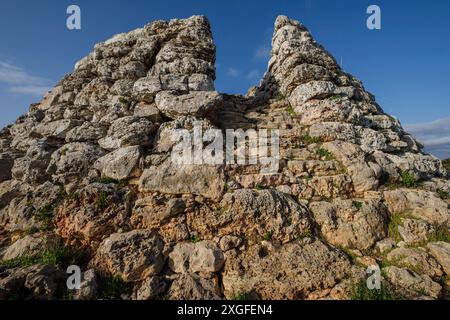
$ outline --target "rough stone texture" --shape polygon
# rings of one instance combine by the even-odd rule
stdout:
[[[97,265],[116,275],[120,276],[126,281],[133,281],[145,279],[148,276],[155,275],[159,273],[163,267],[164,259],[162,255],[163,244],[158,235],[151,231],[143,230],[135,230],[128,233],[119,233],[113,234],[102,243],[97,251],[96,262]]]
[[[384,280],[405,298],[418,299],[447,298],[450,287],[445,278],[449,271],[448,227],[450,182],[442,161],[422,151],[424,146],[402,128],[400,121],[385,113],[359,80],[344,71],[330,54],[315,41],[305,26],[284,16],[276,18],[268,68],[261,82],[244,96],[216,92],[214,86],[216,53],[210,24],[204,16],[194,16],[187,19],[158,20],[100,43],[38,103],[31,105],[26,113],[0,132],[0,252],[2,260],[38,253],[54,238],[68,247],[67,252],[82,252],[83,280],[81,289],[73,293],[76,299],[102,298],[108,277],[125,280],[127,285],[116,295],[122,299],[226,299],[246,297],[256,299],[348,299],[355,284],[366,277],[365,268],[371,265],[390,265]],[[267,161],[261,156],[255,164],[205,163],[207,152],[193,161],[179,162],[183,142],[198,142],[199,133],[226,133],[228,129],[254,129],[259,135],[279,133],[279,151],[268,150],[280,169],[275,174],[267,174]],[[65,285],[64,270],[54,266],[9,267],[0,265],[0,299],[61,299]],[[211,146],[206,137],[193,151]],[[249,150],[264,154],[263,144]]]
[[[194,273],[198,272],[205,273],[211,273],[219,271],[222,267],[224,262],[224,257],[222,252],[211,242],[203,241],[195,244],[189,243],[183,243],[177,244],[169,256],[169,266],[175,273]]]
[[[422,219],[432,224],[444,224],[449,222],[449,215],[448,204],[442,200],[434,193],[427,191],[421,190],[398,189],[393,191],[384,191],[384,197],[387,205],[391,213],[402,213],[406,211],[416,218]]]
[[[100,171],[102,177],[107,177],[112,178],[118,180],[124,180],[129,178],[132,176],[133,170],[137,167],[141,153],[139,146],[130,146],[132,147],[127,147],[116,150],[97,160],[94,165],[95,168]]]
[[[331,288],[343,278],[349,270],[350,264],[345,255],[325,245],[319,241],[304,245],[295,242],[287,244],[279,248],[267,248],[262,245],[255,245],[241,255],[236,251],[229,251],[226,255],[226,263],[223,275],[223,283],[226,297],[231,298],[240,293],[248,294],[255,293],[262,299],[302,299],[310,292],[320,289]]]
[[[433,257],[432,257],[425,251],[420,249],[410,248],[398,248],[388,253],[387,260],[392,263],[396,264],[398,266],[409,268],[413,270],[417,270],[419,273],[426,274],[433,278],[439,277],[443,275],[443,273],[440,266]]]
[[[336,199],[333,203],[325,202],[311,203],[310,208],[314,218],[320,228],[322,234],[326,240],[335,245],[342,246],[347,248],[364,250],[372,247],[377,241],[383,239],[387,234],[387,215],[385,207],[379,201],[373,200],[368,200],[363,202]]]
[[[428,244],[428,248],[431,254],[433,255],[443,268],[446,274],[450,274],[450,244],[446,242],[440,241],[442,242],[430,243]]]
[[[161,113],[170,118],[175,119],[182,116],[192,115],[198,117],[213,117],[213,113],[218,110],[221,105],[222,98],[221,95],[216,92],[207,92],[197,91],[184,95],[175,95],[169,92],[160,92],[156,97],[156,106],[161,112]]]
[[[174,163],[169,159],[158,166],[152,166],[144,170],[139,182],[139,190],[142,192],[159,192],[171,194],[194,194],[217,200],[222,194],[224,186],[224,179],[223,168],[219,166],[178,165]]]
[[[423,292],[427,295],[434,298],[438,298],[441,292],[442,288],[439,284],[433,281],[429,276],[425,275],[420,275],[415,272],[408,269],[404,269],[393,266],[383,269],[389,281],[410,292]]]

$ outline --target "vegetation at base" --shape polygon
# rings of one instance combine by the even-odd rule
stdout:
[[[328,161],[331,160],[335,159],[334,158],[333,154],[331,152],[324,148],[321,148],[316,151],[318,152],[316,152],[319,157],[324,158]]]
[[[107,177],[103,177],[99,179],[99,183],[106,184],[116,184],[118,188],[122,188],[128,185],[129,180],[118,180],[113,178]]]
[[[275,101],[282,101],[286,99],[286,96],[280,93],[278,94],[274,97]]]
[[[287,113],[291,116],[295,116],[296,115],[295,111],[292,106],[288,105],[290,106],[286,109]]]
[[[303,136],[302,135],[301,139],[306,145],[315,144],[315,143],[319,143],[321,142],[321,138],[317,137],[313,137],[308,134],[307,134]]]
[[[434,226],[435,230],[430,234],[429,234],[427,238],[428,242],[437,242],[441,241],[446,242],[450,242],[450,233],[445,225]]]
[[[97,197],[95,202],[98,209],[104,209],[108,207],[109,205],[110,200],[108,196],[105,192],[100,192]]]
[[[353,207],[354,207],[359,211],[362,207],[363,203],[358,201],[353,201],[352,203]]]
[[[389,285],[383,283],[379,289],[374,289],[372,290],[368,288],[365,280],[361,280],[353,285],[351,289],[350,296],[350,300],[396,300],[400,299],[400,298]]]
[[[127,292],[130,289],[128,285],[121,277],[117,276],[109,276],[101,278],[99,289],[99,298],[106,300],[120,300],[122,294]]]
[[[26,267],[36,265],[57,265],[61,266],[78,265],[82,264],[85,258],[85,253],[81,250],[68,247],[64,246],[62,243],[58,243],[45,250],[41,253],[33,256],[24,256],[18,257],[13,259],[0,262],[0,265],[8,269],[12,268],[21,267]]]
[[[268,241],[270,241],[272,239],[273,233],[272,231],[268,231],[268,233],[267,231],[265,235],[264,233],[263,240]]]
[[[241,301],[250,300],[250,298],[248,294],[246,293],[240,292],[236,292],[238,293],[235,293],[231,300]]]
[[[441,189],[439,189],[436,191],[439,196],[442,200],[446,200],[449,199],[449,193]]]
[[[404,171],[400,173],[400,174],[402,182],[402,185],[407,188],[415,188],[416,186],[416,181],[414,177],[411,173],[407,171]]]
[[[257,191],[261,191],[262,190],[267,189],[267,187],[263,185],[259,184],[256,184],[255,188]]]
[[[398,230],[398,226],[402,225],[402,215],[398,214],[394,214],[393,216],[392,214],[390,221],[388,225],[388,235],[397,242],[401,240],[401,238],[400,234]]]
[[[194,243],[196,243],[200,241],[200,238],[196,235],[191,235],[189,239],[189,242]]]

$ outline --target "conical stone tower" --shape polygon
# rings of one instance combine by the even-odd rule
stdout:
[[[398,120],[384,113],[358,80],[341,70],[333,57],[314,41],[307,29],[298,22],[281,16],[276,19],[271,59],[264,80],[245,97],[215,92],[215,49],[209,23],[205,17],[195,16],[184,20],[158,21],[100,44],[38,104],[31,106],[28,113],[0,132],[0,298],[60,298],[69,293],[78,299],[113,298],[142,299],[228,299],[245,297],[267,299],[334,299],[359,298],[367,266],[383,268],[382,290],[374,293],[384,297],[445,298],[450,259],[448,194],[450,183],[439,159],[422,152],[420,143],[403,130]],[[195,140],[196,132],[226,133],[230,128],[255,133],[279,131],[279,153],[276,172],[264,173],[264,163],[206,163],[204,157],[182,165],[173,161],[176,133],[183,132]],[[65,287],[65,268],[70,264],[79,264],[84,276],[82,289],[71,292]],[[124,285],[116,297],[104,295],[112,277]]]

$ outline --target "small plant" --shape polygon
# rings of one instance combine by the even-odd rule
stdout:
[[[389,236],[397,242],[401,240],[401,238],[400,234],[398,230],[398,226],[402,225],[403,223],[401,215],[397,214],[396,214],[392,216],[390,221],[388,225],[388,232]]]
[[[99,179],[99,182],[103,184],[118,184],[119,182],[119,181],[113,178],[107,177],[103,177]]]
[[[127,104],[128,103],[128,99],[124,97],[120,96],[122,97],[119,97],[119,102],[123,104]]]
[[[322,148],[319,148],[316,153],[320,158],[324,158],[328,161],[334,159],[333,154],[326,149]]]
[[[119,300],[121,295],[129,289],[126,283],[121,277],[117,276],[111,276],[103,279],[102,280],[100,286],[100,293],[99,295],[100,299],[111,300]]]
[[[200,241],[200,239],[196,234],[195,236],[194,234],[190,236],[189,241],[189,242],[194,243],[196,243]]]
[[[35,216],[38,221],[42,222],[44,230],[48,230],[52,228],[55,209],[57,208],[58,204],[54,203],[49,203],[51,204],[47,204],[36,212]]]
[[[272,239],[273,233],[272,231],[269,231],[265,233],[263,237],[263,240],[268,241],[270,241]]]
[[[399,298],[397,294],[393,290],[389,285],[383,284],[381,285],[380,289],[369,289],[365,280],[361,280],[361,281],[354,284],[351,289],[350,296],[350,300],[398,300]]]
[[[411,173],[407,171],[404,171],[400,173],[400,174],[402,182],[402,185],[407,188],[414,188],[416,185],[416,181],[414,177]]]
[[[450,242],[450,234],[447,227],[444,225],[438,225],[440,226],[435,226],[435,231],[430,234],[429,234],[427,238],[428,242],[437,242],[441,241],[446,242]]]
[[[259,191],[266,189],[266,187],[265,186],[260,184],[256,184],[255,189]]]
[[[352,203],[353,207],[354,207],[359,211],[362,207],[363,203],[358,201],[353,201]]]
[[[313,233],[311,229],[307,228],[309,229],[306,229],[303,233],[300,238],[311,238],[313,237]]]
[[[36,227],[32,227],[28,229],[27,228],[24,232],[24,235],[32,235],[40,231],[40,229]]]
[[[340,95],[334,94],[336,95],[331,96],[329,99],[334,101],[337,100],[341,99],[343,97]]]
[[[318,143],[322,142],[321,141],[321,138],[317,137],[313,137],[308,134],[307,134],[303,136],[302,136],[301,140],[307,145]]]
[[[439,196],[442,200],[447,200],[449,197],[449,193],[443,190],[443,189],[439,189],[436,191]]]
[[[109,205],[110,200],[108,196],[105,192],[100,192],[97,197],[96,200],[96,204],[97,208],[101,210],[102,209],[106,209]]]
[[[250,300],[248,294],[241,292],[237,292],[232,298],[232,300],[242,301],[249,300]]]
[[[290,106],[286,109],[287,113],[291,116],[295,116],[296,115],[295,111],[291,105],[288,105]]]
[[[286,96],[280,93],[278,94],[274,97],[275,101],[282,101],[286,99]]]
[[[52,265],[67,266],[77,264],[84,258],[84,254],[82,251],[67,247],[60,243],[52,246],[39,254],[31,256],[22,256],[9,260],[0,262],[0,266],[1,265],[7,268],[26,267],[34,265]]]

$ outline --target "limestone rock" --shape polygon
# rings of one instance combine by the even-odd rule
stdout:
[[[210,91],[196,91],[183,95],[176,95],[166,91],[164,91],[156,95],[156,105],[160,112],[166,116],[173,119],[183,116],[187,116],[189,115],[197,117],[211,117],[215,111],[221,107],[222,97],[219,93]]]
[[[106,150],[114,150],[123,147],[136,145],[145,146],[149,145],[151,141],[151,135],[156,131],[157,127],[147,119],[129,116],[129,117],[120,118],[113,122],[106,135],[103,139],[99,140],[99,145]]]
[[[112,178],[118,180],[123,180],[127,179],[131,176],[139,161],[140,156],[141,152],[139,146],[131,146],[118,149],[97,160],[94,164],[95,168],[100,171],[102,177],[107,177]]]
[[[363,250],[368,249],[373,246],[376,242],[384,238],[387,234],[387,215],[386,208],[379,201],[373,200],[369,200],[361,202],[349,200],[345,200],[335,199],[332,203],[326,202],[311,203],[310,207],[312,215],[319,226],[322,234],[326,240],[335,245],[342,246],[347,248]]]
[[[410,212],[411,215],[417,218],[422,219],[432,224],[441,224],[448,223],[449,219],[449,211],[446,203],[435,194],[431,192],[423,190],[398,189],[391,191],[384,191],[384,198],[391,213],[402,213],[406,211]]]
[[[181,273],[213,273],[219,271],[222,267],[224,263],[224,257],[222,252],[218,249],[214,243],[206,241],[195,243],[183,243],[177,244],[169,255],[169,266],[174,272]]]
[[[429,276],[425,275],[420,275],[415,272],[408,269],[404,269],[393,266],[382,269],[385,271],[385,272],[389,281],[394,284],[406,290],[410,293],[416,293],[422,291],[427,295],[434,298],[438,298],[441,292],[442,288],[439,284],[433,281]]]
[[[450,247],[449,243],[441,241],[442,242],[430,243],[427,246],[430,252],[435,258],[443,268],[446,274],[450,274]]]
[[[229,299],[238,294],[246,294],[255,293],[262,299],[301,299],[311,292],[320,289],[330,288],[344,278],[349,270],[350,264],[345,255],[319,241],[304,245],[297,242],[291,242],[279,248],[269,249],[261,245],[255,245],[240,254],[236,251],[229,251],[226,256],[226,263],[223,275],[224,294]]]
[[[146,277],[158,274],[163,267],[164,259],[162,254],[163,244],[159,237],[155,232],[148,230],[136,230],[126,233],[119,233],[113,234],[101,243],[96,255],[96,264],[104,268],[108,271],[115,275],[121,276],[126,281],[133,281],[145,279]]]
[[[159,192],[169,194],[195,194],[216,200],[220,198],[224,187],[224,181],[223,168],[220,166],[213,166],[183,165],[179,166],[173,163],[170,158],[158,166],[152,166],[144,171],[139,182],[139,188],[140,192]]]

